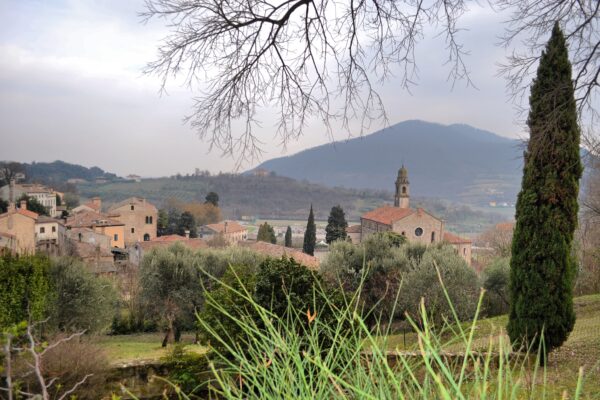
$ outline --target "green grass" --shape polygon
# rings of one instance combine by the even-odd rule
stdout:
[[[586,376],[585,383],[586,393],[590,395],[597,394],[600,399],[600,294],[577,297],[574,302],[577,318],[574,329],[565,344],[551,353],[547,368],[547,376],[550,392],[559,395],[566,390],[571,394],[575,389],[579,370],[581,366]],[[508,320],[507,315],[477,321],[473,343],[473,349],[487,351],[491,340],[494,351],[496,350],[501,339],[505,344],[509,341],[505,330]],[[415,350],[417,346],[417,333],[410,332],[405,335],[401,334],[387,336],[388,349],[400,351],[407,350]],[[458,352],[464,347],[462,343],[446,346],[445,350],[452,352]],[[464,323],[463,328],[468,329],[470,323]]]
[[[96,338],[96,344],[103,348],[107,355],[111,364],[119,364],[158,360],[167,355],[170,347],[165,348],[161,347],[163,335],[159,333],[146,333],[144,334],[104,336]],[[193,344],[193,335],[189,334],[183,334],[181,341],[186,345],[186,349],[192,351],[199,353],[204,353],[207,349],[202,346]]]

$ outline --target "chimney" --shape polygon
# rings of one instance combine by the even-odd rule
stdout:
[[[99,197],[93,197],[91,201],[94,206],[99,210],[97,211],[101,211],[101,198]]]
[[[8,199],[10,203],[14,203],[14,194],[15,180],[16,179],[12,178],[9,183],[9,199]]]
[[[185,236],[188,240],[190,237],[190,230],[185,230]]]
[[[20,203],[20,209],[25,210],[27,210],[27,201],[25,200],[21,200]]]

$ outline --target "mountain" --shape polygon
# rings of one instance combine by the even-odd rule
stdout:
[[[403,163],[407,168],[411,185],[411,195],[443,198],[475,204],[487,203],[492,200],[514,202],[520,187],[523,148],[520,141],[499,136],[493,133],[462,124],[444,125],[414,120],[399,123],[366,136],[319,146],[285,157],[277,158],[264,162],[256,168],[275,172],[276,174],[325,185],[393,191],[397,172]]]

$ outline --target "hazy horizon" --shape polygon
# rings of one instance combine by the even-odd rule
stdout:
[[[2,139],[0,158],[23,162],[50,162],[56,160],[87,166],[96,166],[119,175],[136,174],[147,177],[166,176],[190,172],[197,168],[214,172],[234,172],[235,159],[208,150],[209,145],[199,140],[194,131],[181,122],[189,112],[194,92],[173,83],[167,87],[168,95],[159,96],[160,82],[156,77],[143,75],[143,66],[154,59],[159,41],[168,31],[159,20],[142,25],[138,14],[143,8],[143,1],[124,2],[111,0],[101,2],[68,0],[53,2],[4,0],[0,2],[2,21],[0,28],[0,112]],[[463,123],[510,138],[522,137],[524,133],[515,120],[515,112],[506,94],[505,81],[497,76],[497,64],[503,61],[508,50],[494,45],[503,28],[501,21],[505,17],[485,7],[473,6],[460,21],[460,36],[471,55],[466,58],[475,87],[466,87],[465,82],[446,82],[448,70],[443,64],[445,58],[443,38],[431,37],[422,40],[417,49],[418,81],[410,93],[398,89],[399,83],[392,78],[378,88],[386,107],[390,125],[406,120],[418,119],[443,124]],[[303,136],[283,150],[275,140],[272,118],[267,109],[260,113],[262,125],[256,132],[265,146],[262,158],[241,168],[247,170],[268,159],[292,154],[330,141],[319,121],[310,121]],[[336,129],[333,140],[348,139],[348,132]],[[381,129],[384,124],[372,126],[371,133]]]

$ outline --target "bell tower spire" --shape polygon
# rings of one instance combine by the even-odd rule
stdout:
[[[403,164],[398,173],[398,175],[395,184],[396,185],[395,200],[394,206],[401,208],[409,208],[409,189],[408,172]]]

